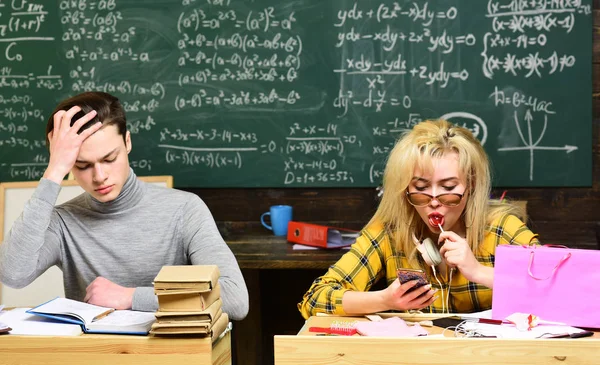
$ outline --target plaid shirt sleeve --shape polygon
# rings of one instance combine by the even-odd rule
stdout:
[[[492,238],[493,249],[492,252],[495,252],[495,247],[502,244],[521,245],[539,245],[538,235],[533,233],[520,219],[513,215],[505,215],[491,224],[488,230],[488,236],[484,239],[484,243],[486,246],[490,246],[489,242],[487,241],[490,235]]]
[[[329,268],[326,274],[316,279],[304,296],[302,302],[297,305],[303,317],[307,318],[319,312],[338,315],[344,315],[342,304],[342,298],[344,293],[349,290],[358,291],[368,291],[375,282],[385,274],[384,262],[386,257],[390,256],[391,248],[389,240],[382,227],[369,227],[363,230],[349,251],[345,254],[333,265]]]

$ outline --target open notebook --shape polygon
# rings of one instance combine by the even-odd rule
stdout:
[[[156,318],[152,312],[145,312],[126,310],[115,310],[110,308],[93,305],[86,303],[64,298],[56,298],[34,308],[27,310],[27,313],[54,319],[63,322],[71,323],[80,325],[83,332],[88,333],[125,334],[147,335]]]

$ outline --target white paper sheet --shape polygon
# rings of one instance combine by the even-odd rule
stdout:
[[[18,308],[8,311],[3,311],[0,315],[0,321],[13,329],[9,333],[13,335],[37,335],[60,336],[77,336],[82,334],[81,326],[67,323],[60,323],[47,318],[37,316],[24,312],[29,308]]]

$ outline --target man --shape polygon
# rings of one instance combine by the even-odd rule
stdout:
[[[157,300],[151,282],[163,265],[195,265],[214,264],[219,267],[223,309],[233,320],[241,320],[247,315],[249,303],[247,289],[236,259],[220,235],[209,209],[197,195],[173,189],[168,189],[140,182],[129,165],[128,155],[132,147],[130,132],[127,131],[124,110],[116,97],[106,93],[87,92],[61,102],[48,121],[46,130],[50,156],[49,164],[32,197],[27,203],[22,214],[12,227],[9,237],[0,247],[0,280],[8,286],[20,288],[29,284],[50,267],[56,265],[62,269],[65,282],[65,294],[69,298],[112,308],[151,311],[157,310]],[[70,171],[85,193],[66,203],[55,207],[60,188],[60,183]]]

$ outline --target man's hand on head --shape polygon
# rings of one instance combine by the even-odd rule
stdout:
[[[96,116],[96,111],[92,111],[79,118],[71,127],[71,120],[77,113],[81,111],[81,107],[75,106],[66,111],[62,110],[54,114],[53,119],[53,129],[48,135],[50,155],[50,160],[47,168],[44,174],[44,178],[60,183],[64,178],[73,168],[77,159],[82,143],[90,136],[102,127],[102,123],[98,122],[89,128],[78,134],[79,130]]]
[[[86,289],[86,295],[83,301],[91,304],[123,310],[124,309],[131,309],[132,305],[133,295],[136,288],[129,288],[118,285],[103,277],[96,277]]]

